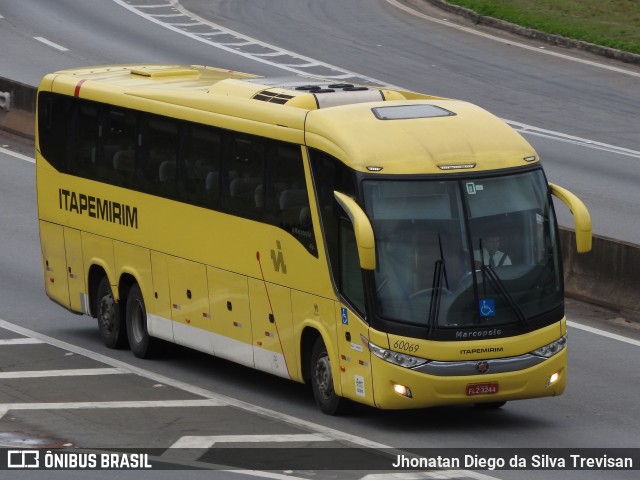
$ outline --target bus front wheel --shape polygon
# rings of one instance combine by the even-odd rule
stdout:
[[[157,352],[157,346],[158,340],[149,335],[147,327],[147,319],[146,310],[142,294],[138,284],[134,283],[131,287],[127,298],[126,309],[126,326],[128,339],[130,348],[134,355],[139,358],[149,358],[154,356]]]
[[[319,337],[314,344],[311,357],[311,382],[315,401],[323,413],[334,415],[339,414],[345,401],[335,393],[330,361],[326,347],[321,337]]]
[[[100,282],[97,290],[96,313],[100,335],[105,346],[113,349],[125,346],[126,340],[126,332],[120,317],[120,306],[115,302],[110,284],[108,279],[105,275]]]

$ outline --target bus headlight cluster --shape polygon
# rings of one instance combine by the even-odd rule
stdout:
[[[548,358],[556,354],[565,348],[567,343],[567,337],[568,336],[564,335],[557,340],[546,345],[531,352],[534,355],[540,356]]]
[[[428,360],[403,353],[380,347],[367,339],[363,336],[361,336],[362,340],[368,347],[372,354],[390,363],[407,368],[413,368],[424,364],[428,362]]]

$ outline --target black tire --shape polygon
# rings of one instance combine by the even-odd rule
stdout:
[[[130,348],[134,355],[139,358],[150,358],[158,354],[159,346],[159,340],[150,336],[147,327],[147,319],[146,310],[142,294],[138,284],[134,283],[131,287],[127,298],[126,309],[126,326],[128,339]]]
[[[100,335],[105,346],[113,349],[125,347],[127,340],[125,327],[121,320],[120,309],[120,305],[115,302],[111,287],[108,279],[105,275],[101,280],[98,287],[96,299],[96,314]]]
[[[315,342],[312,351],[310,362],[311,381],[314,398],[316,403],[323,413],[330,415],[336,415],[342,412],[344,409],[345,400],[337,395],[334,390],[333,379],[330,361],[326,347],[320,336]]]

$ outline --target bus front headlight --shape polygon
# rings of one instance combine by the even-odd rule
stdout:
[[[564,335],[557,340],[535,350],[531,352],[531,354],[548,358],[556,354],[565,348],[567,343],[567,337],[568,336]]]
[[[407,368],[413,368],[427,363],[429,360],[384,348],[378,346],[361,335],[361,338],[368,347],[372,354],[390,363]]]

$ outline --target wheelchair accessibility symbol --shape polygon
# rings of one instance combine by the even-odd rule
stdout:
[[[341,308],[342,324],[347,325],[348,325],[349,321],[348,320],[348,310],[345,308],[343,307]]]
[[[481,317],[495,317],[495,305],[493,299],[479,299],[479,309]]]

